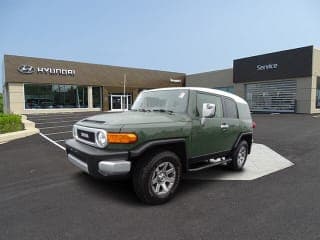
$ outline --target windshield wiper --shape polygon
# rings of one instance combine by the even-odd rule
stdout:
[[[161,112],[167,112],[168,113],[173,114],[173,111],[172,110],[160,109],[152,109],[152,111]]]

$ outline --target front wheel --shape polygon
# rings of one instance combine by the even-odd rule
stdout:
[[[241,141],[238,145],[237,147],[232,154],[231,159],[232,159],[229,163],[228,165],[234,170],[242,170],[247,158],[248,152],[248,143],[245,141]]]
[[[136,193],[139,198],[144,202],[150,204],[161,204],[171,199],[176,191],[180,181],[181,175],[181,163],[179,157],[174,153],[170,151],[161,151],[154,154],[150,157],[146,156],[135,164],[133,171],[133,186]]]

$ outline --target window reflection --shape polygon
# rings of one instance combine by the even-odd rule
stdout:
[[[93,103],[93,107],[96,108],[101,108],[101,87],[92,87],[92,91]]]
[[[66,85],[44,84],[24,84],[25,106],[26,109],[39,109],[62,108],[88,108],[88,99],[87,86]]]

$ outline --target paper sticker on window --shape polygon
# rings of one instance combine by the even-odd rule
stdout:
[[[183,93],[180,93],[179,98],[184,98],[185,94],[185,92],[181,92]]]

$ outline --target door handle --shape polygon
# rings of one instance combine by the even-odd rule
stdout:
[[[229,128],[229,125],[225,123],[224,123],[222,124],[221,125],[221,129],[225,129]]]

